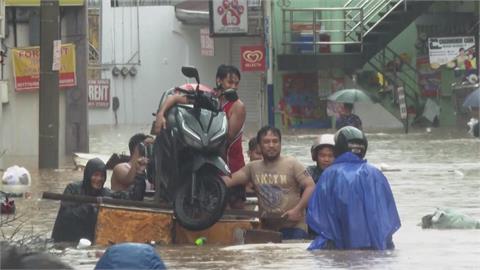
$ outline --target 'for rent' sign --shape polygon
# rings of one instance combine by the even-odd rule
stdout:
[[[88,106],[91,108],[109,108],[110,104],[110,79],[103,79],[101,80],[89,80],[88,87]]]

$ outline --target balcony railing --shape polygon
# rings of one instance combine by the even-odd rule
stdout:
[[[343,7],[317,8],[282,8],[282,21],[283,37],[282,44],[284,49],[283,53],[299,54],[309,54],[330,53],[330,46],[339,45],[353,45],[359,48],[359,52],[363,52],[363,38],[402,3],[406,6],[406,0],[360,0],[358,1],[348,0]]]
[[[282,45],[286,54],[288,49],[290,53],[309,53],[314,54],[330,52],[330,45],[340,45],[355,44],[362,45],[363,28],[361,27],[356,30],[348,27],[348,25],[355,25],[363,21],[363,12],[361,8],[354,7],[352,8],[344,8],[287,8],[283,9],[282,23],[283,33],[283,38]],[[345,40],[345,35],[354,32],[360,36],[360,40]],[[360,14],[354,18],[348,18],[344,16],[346,12],[352,12]],[[331,40],[332,36],[339,36],[344,37],[337,40]],[[330,18],[322,19],[327,13],[334,18]]]

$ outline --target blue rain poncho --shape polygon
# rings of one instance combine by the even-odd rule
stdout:
[[[314,192],[309,201],[307,215],[307,223],[318,235],[310,245],[309,250],[329,248],[333,245],[337,249],[370,249],[383,250],[393,248],[392,236],[401,226],[394,199],[388,181],[381,171],[366,162],[351,152],[347,152],[336,158],[332,165],[325,170],[318,181]]]

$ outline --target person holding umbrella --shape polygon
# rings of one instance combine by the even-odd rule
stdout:
[[[329,96],[327,100],[343,103],[339,113],[340,117],[336,121],[336,129],[338,130],[346,126],[353,126],[361,130],[362,130],[362,122],[360,118],[356,115],[352,113],[353,109],[353,103],[358,102],[373,102],[368,95],[362,91],[358,89],[345,89],[343,90],[337,91]]]
[[[353,103],[343,103],[339,113],[340,117],[336,120],[336,129],[338,130],[346,126],[352,126],[362,130],[362,122],[358,115],[352,113],[353,109]]]

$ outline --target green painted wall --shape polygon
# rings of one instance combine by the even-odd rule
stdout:
[[[445,126],[452,126],[456,124],[457,118],[454,111],[451,84],[459,79],[454,77],[454,71],[446,67],[441,67],[441,87],[440,96],[431,98],[441,107],[440,118],[440,125]],[[406,53],[410,56],[411,60],[410,64],[416,68],[417,56],[417,50],[415,46],[418,34],[416,24],[412,23],[388,45],[393,50],[398,54]],[[273,0],[273,16],[272,25],[273,29],[272,33],[273,37],[272,45],[274,46],[274,56],[277,60],[277,56],[284,53],[282,42],[283,38],[282,33],[282,10],[280,4],[282,1]],[[443,12],[447,11],[454,12],[462,12],[474,10],[478,10],[478,3],[464,1],[459,3],[451,2],[447,3],[443,2],[434,4],[429,12]],[[336,7],[341,7],[348,1],[332,0],[290,0],[290,8]],[[282,76],[286,72],[280,72],[274,62],[274,93],[275,97],[274,104],[277,105],[282,94]],[[322,19],[331,18],[343,18],[343,14],[327,12],[321,15]],[[281,126],[281,121],[280,114],[276,112],[275,123],[277,126]],[[330,39],[338,41],[343,39],[343,34],[339,35],[333,34]],[[341,46],[332,46],[331,51],[336,52],[343,50]],[[337,74],[343,74],[343,70],[331,70],[330,72]],[[426,102],[426,98],[421,98],[419,103],[423,104]],[[332,29],[336,25],[326,25],[327,29]],[[409,76],[418,77],[415,73],[409,72]],[[391,104],[393,111],[399,105]],[[311,15],[305,15],[305,18],[311,18]],[[370,69],[366,65],[364,69]]]
[[[282,1],[271,0],[273,1],[272,18],[272,37],[273,39],[272,44],[274,48],[274,56],[276,60],[279,54],[287,53],[291,52],[289,48],[284,49],[283,43],[283,13],[280,4]],[[291,5],[286,8],[313,8],[342,7],[348,1],[338,0],[290,0]],[[274,83],[274,103],[276,107],[283,95],[283,85],[282,76],[287,73],[291,74],[292,72],[285,72],[279,71],[274,61],[273,85]],[[334,12],[321,12],[320,18],[324,19],[343,18],[343,12],[339,11]],[[313,21],[313,13],[305,12],[294,18],[296,20]],[[325,29],[339,29],[343,27],[343,22],[337,22],[333,23],[325,23]],[[343,33],[334,33],[330,35],[331,40],[343,41]],[[277,112],[275,114],[275,125],[281,127],[282,125],[281,114]],[[331,46],[331,51],[336,52],[343,51],[343,46],[338,45],[336,46]],[[343,76],[343,70],[334,70],[330,71],[337,76]],[[291,18],[290,17],[287,12],[287,19]],[[287,40],[291,37],[287,36]]]

